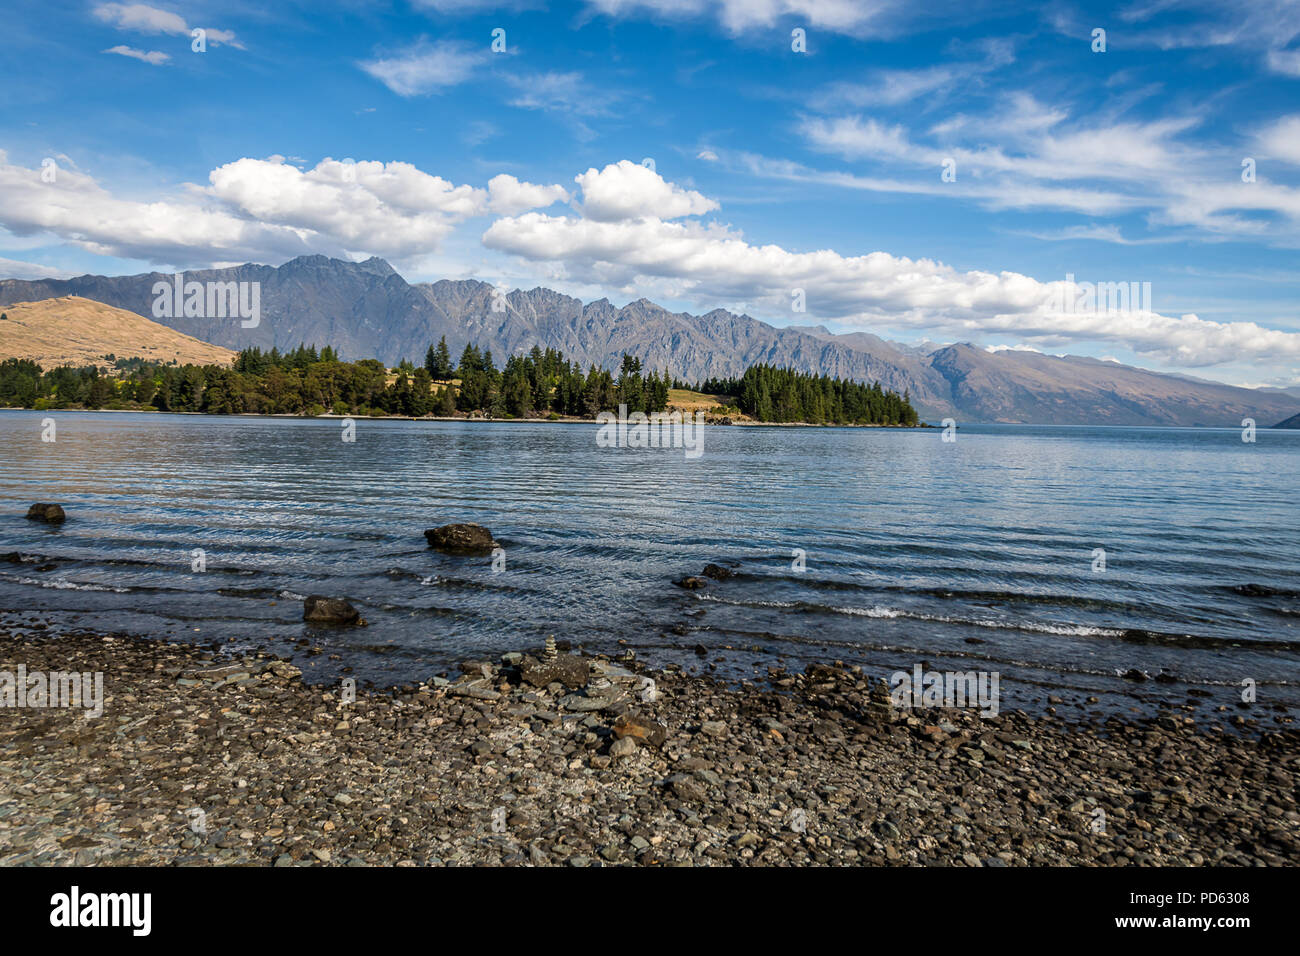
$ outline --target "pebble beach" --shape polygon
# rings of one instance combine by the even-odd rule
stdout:
[[[1109,717],[1087,724],[1009,709],[988,720],[969,710],[895,708],[884,684],[851,667],[812,663],[800,674],[774,667],[752,681],[726,682],[676,669],[646,670],[632,657],[585,656],[567,646],[524,649],[419,683],[384,689],[307,685],[295,664],[271,656],[101,634],[74,633],[56,636],[0,635],[0,669],[102,672],[105,698],[97,719],[69,709],[0,709],[0,865],[471,865],[599,866],[824,865],[1086,866],[1293,865],[1300,859],[1300,813],[1296,807],[1300,738],[1289,716],[1258,705],[1215,721],[1174,709],[1150,718]]]

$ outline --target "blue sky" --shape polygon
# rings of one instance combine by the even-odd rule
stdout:
[[[915,3],[892,0],[604,0],[502,4],[463,0],[398,3],[37,3],[10,2],[0,81],[0,276],[115,274],[252,261],[276,264],[303,252],[388,259],[410,281],[472,276],[510,287],[545,286],[621,304],[643,296],[690,312],[725,307],[777,324],[819,324],[906,341],[956,342],[1090,355],[1246,385],[1300,386],[1300,2],[1130,2],[1114,4]],[[1079,295],[1076,283],[1150,282],[1151,300],[1108,310],[1061,306]],[[194,52],[193,29],[206,30],[206,51]]]

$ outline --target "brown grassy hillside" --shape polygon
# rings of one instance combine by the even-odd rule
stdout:
[[[13,358],[31,359],[47,369],[63,365],[109,365],[105,357],[110,354],[119,359],[136,357],[163,363],[232,364],[236,352],[206,343],[131,312],[78,296],[69,296],[0,307],[7,319],[0,322],[0,359]]]

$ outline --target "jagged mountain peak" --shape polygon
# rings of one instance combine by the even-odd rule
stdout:
[[[1237,425],[1243,417],[1279,422],[1300,412],[1300,397],[1282,390],[1251,390],[1167,375],[1096,360],[1013,350],[990,352],[972,343],[906,345],[887,342],[868,332],[832,333],[823,325],[778,327],[718,307],[701,315],[671,311],[643,296],[618,309],[607,297],[588,302],[545,287],[510,291],[498,309],[492,284],[472,278],[410,284],[379,256],[359,262],[306,254],[276,267],[255,264],[190,273],[205,280],[255,280],[261,283],[261,322],[251,329],[224,317],[162,319],[169,327],[209,343],[235,349],[250,346],[293,348],[300,343],[333,344],[345,359],[377,357],[392,366],[405,357],[419,362],[429,345],[444,337],[455,355],[470,341],[502,357],[538,346],[556,348],[585,367],[617,368],[625,352],[688,381],[737,376],[758,362],[867,382],[909,394],[921,414],[933,419],[951,415],[964,420],[1076,423]],[[151,289],[161,273],[119,277],[85,275],[73,279],[0,280],[0,305],[77,295],[150,317]]]

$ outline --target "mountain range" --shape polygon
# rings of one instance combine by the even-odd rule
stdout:
[[[186,282],[260,282],[260,322],[246,329],[237,318],[156,317],[153,312],[155,282],[172,283],[171,274],[153,273],[116,277],[86,275],[70,279],[0,280],[0,305],[76,295],[137,313],[195,338],[228,348],[333,344],[343,359],[375,357],[392,366],[405,357],[420,363],[428,346],[445,336],[454,358],[467,342],[491,349],[497,362],[536,345],[555,348],[583,364],[616,369],[624,352],[688,382],[740,375],[751,364],[762,363],[882,385],[908,395],[924,418],[952,417],[964,421],[1138,425],[1239,426],[1243,418],[1254,418],[1262,427],[1300,413],[1300,395],[1286,389],[1248,389],[1077,356],[1054,356],[1027,350],[990,351],[965,342],[933,348],[899,345],[865,332],[836,334],[820,326],[778,327],[719,308],[701,315],[670,311],[643,298],[617,309],[607,298],[587,303],[544,287],[498,295],[490,284],[470,279],[408,284],[383,258],[354,262],[318,256],[300,256],[278,267],[254,264],[185,273]]]

